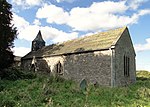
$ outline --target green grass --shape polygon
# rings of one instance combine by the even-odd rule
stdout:
[[[131,85],[127,87],[112,88],[106,87],[101,87],[99,86],[95,87],[91,85],[89,85],[86,91],[80,90],[79,86],[75,83],[73,81],[65,80],[61,78],[55,78],[43,75],[38,75],[34,78],[30,79],[22,78],[24,79],[12,80],[0,80],[0,107],[150,107],[150,83],[149,76],[146,76],[150,74],[149,72],[145,73],[147,71],[139,71],[141,72],[137,72],[137,76],[138,76],[136,84]]]

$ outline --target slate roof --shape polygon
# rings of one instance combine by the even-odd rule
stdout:
[[[33,41],[36,41],[45,42],[42,37],[42,36],[40,29],[36,37]]]
[[[25,59],[32,58],[34,56],[39,57],[48,56],[61,55],[66,54],[79,53],[98,50],[108,49],[113,45],[115,45],[118,40],[127,27],[123,27],[121,28],[115,29],[104,32],[102,32],[89,36],[87,36],[79,38],[62,43],[55,44],[43,47],[43,48],[38,50],[35,52],[32,51],[30,52],[21,59]]]

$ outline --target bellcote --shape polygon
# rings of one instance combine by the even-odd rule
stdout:
[[[40,49],[45,46],[45,42],[42,37],[42,36],[40,29],[36,37],[32,42],[32,51],[38,51],[36,50]]]

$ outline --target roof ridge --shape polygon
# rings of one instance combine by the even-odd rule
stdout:
[[[62,42],[58,43],[60,42],[56,43],[56,45],[61,45],[66,43],[69,42],[77,40],[81,40],[86,38],[91,37],[95,35],[99,35],[98,34],[110,32],[115,30],[124,29],[123,31],[128,27],[126,26],[122,27],[116,28],[108,30],[107,30],[103,32],[98,32],[91,35],[80,37],[78,37],[74,39],[65,41],[61,43]],[[122,33],[123,33],[123,32],[122,31]],[[120,36],[121,36],[121,35],[120,34]],[[49,46],[50,46],[50,45],[49,44]]]

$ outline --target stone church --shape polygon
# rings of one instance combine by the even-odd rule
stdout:
[[[45,43],[43,39],[40,30],[36,37],[32,42],[32,47],[31,52],[30,52],[21,59],[21,64],[24,69],[28,69],[29,70],[32,66],[33,59],[34,59],[36,64],[36,68],[38,69],[38,72],[48,73],[51,75],[58,75],[66,79],[70,79],[75,81],[80,82],[84,79],[85,80],[89,83],[97,83],[100,85],[115,87],[116,86],[122,86],[130,84],[135,82],[136,80],[136,73],[135,56],[136,56],[135,52],[129,32],[127,27],[123,27],[121,28],[115,29],[104,32],[99,33],[89,36],[87,36],[68,41],[61,43],[53,44],[45,47]]]

